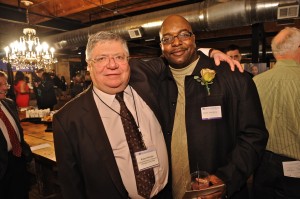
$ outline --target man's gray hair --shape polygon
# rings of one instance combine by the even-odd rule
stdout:
[[[294,27],[286,27],[277,34],[273,39],[271,45],[273,54],[277,54],[282,55],[295,51],[299,48],[300,44],[300,30]]]
[[[86,60],[88,60],[90,59],[90,55],[92,51],[98,42],[116,41],[120,41],[122,44],[126,53],[127,53],[127,56],[129,56],[129,52],[127,44],[125,40],[118,34],[113,32],[105,31],[101,31],[89,36],[88,41],[86,48]]]

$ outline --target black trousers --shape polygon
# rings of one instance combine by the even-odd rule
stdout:
[[[0,181],[0,198],[3,199],[28,199],[29,183],[29,178],[28,173],[26,169],[26,163],[24,159],[19,157],[14,156],[10,151],[8,154],[8,166],[6,171],[3,177]]]
[[[264,155],[261,163],[254,176],[253,193],[254,199],[300,199],[300,178],[286,177],[283,173],[283,169],[282,162],[287,161],[294,161],[295,159],[290,158],[278,155],[267,150]]]

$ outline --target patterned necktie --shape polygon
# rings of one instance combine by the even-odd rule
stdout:
[[[123,92],[120,93],[116,94],[116,99],[119,101],[120,105],[120,114],[126,138],[129,148],[133,164],[136,181],[137,186],[138,194],[146,198],[150,198],[150,195],[153,187],[155,183],[155,178],[153,169],[148,169],[141,171],[138,170],[137,162],[134,153],[140,151],[148,149],[145,146],[142,136],[141,132],[139,131],[135,121],[132,115],[126,106],[126,105],[123,99]]]
[[[0,109],[0,118],[4,123],[7,129],[7,130],[12,147],[12,151],[13,155],[18,156],[16,157],[21,157],[21,153],[22,151],[20,143],[14,128],[13,127],[11,123],[1,108]]]

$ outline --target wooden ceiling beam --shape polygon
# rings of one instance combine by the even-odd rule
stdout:
[[[29,13],[38,13],[41,15],[29,15],[29,19],[31,24],[37,24],[46,21],[56,17],[66,17],[75,13],[81,12],[94,8],[101,6],[105,6],[118,1],[120,0],[78,0],[74,1],[74,0],[69,1],[53,0],[37,0],[34,5],[30,6],[29,9]],[[48,16],[50,17],[45,17]]]

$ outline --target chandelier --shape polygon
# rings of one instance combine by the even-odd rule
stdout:
[[[3,63],[9,63],[17,70],[34,70],[42,68],[47,69],[51,69],[52,65],[58,61],[54,56],[55,49],[52,46],[51,49],[46,42],[40,42],[39,37],[36,36],[36,30],[32,28],[24,28],[23,31],[24,36],[20,36],[20,39],[15,41],[8,46],[7,45],[4,49],[7,57],[3,58]],[[33,2],[26,1],[22,1],[26,6],[31,5]],[[28,9],[26,9],[26,16],[27,22],[29,25]]]

